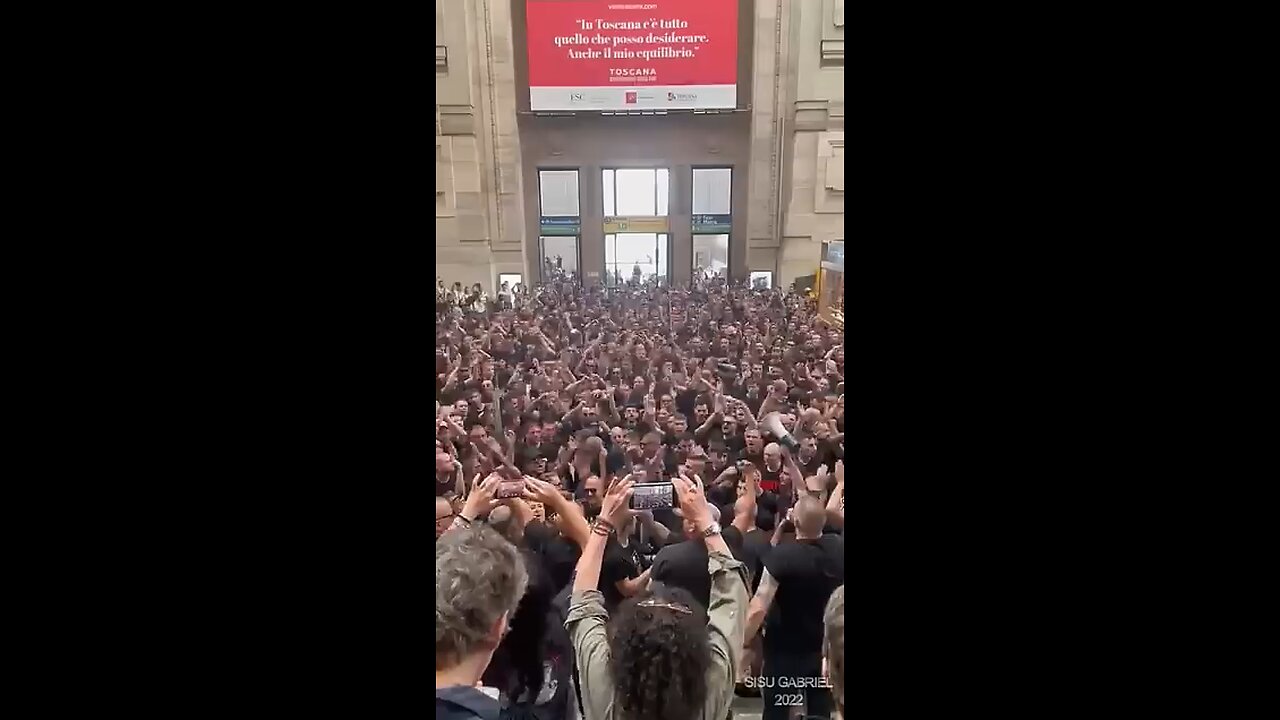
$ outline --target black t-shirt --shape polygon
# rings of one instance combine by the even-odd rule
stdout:
[[[780,492],[781,482],[785,475],[785,465],[780,465],[777,470],[770,470],[762,460],[755,465],[760,471],[761,476],[760,481],[760,486],[762,490],[776,493]]]
[[[543,441],[538,447],[540,454],[550,462],[553,462],[558,459],[559,451],[562,445],[560,443],[552,441]]]
[[[816,475],[819,467],[826,462],[824,458],[821,447],[808,462],[803,462],[798,455],[794,458],[797,465],[801,470],[804,478],[807,478]],[[832,465],[828,464],[828,470],[832,470]]]
[[[612,613],[624,598],[615,585],[617,581],[635,578],[641,574],[641,562],[639,545],[633,538],[627,547],[623,547],[614,536],[610,536],[605,551],[602,563],[598,588],[604,596],[606,610]]]
[[[764,557],[764,567],[778,583],[778,589],[765,620],[765,652],[821,653],[823,630],[823,611],[832,592],[844,583],[843,562],[843,537],[834,535],[825,535],[815,540],[784,540]]]

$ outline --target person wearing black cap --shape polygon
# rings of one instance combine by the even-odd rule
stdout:
[[[668,545],[658,552],[651,569],[651,576],[654,581],[685,589],[706,608],[710,594],[710,577],[707,572],[708,552],[702,538],[681,511],[677,508],[674,513],[682,520],[683,541]],[[720,510],[713,504],[707,504],[714,523],[720,523]]]

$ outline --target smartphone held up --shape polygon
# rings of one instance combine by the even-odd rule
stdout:
[[[632,493],[629,504],[630,509],[637,510],[649,510],[657,508],[668,508],[673,507],[674,493],[673,484],[669,482],[656,482],[652,483],[643,483],[632,485]]]

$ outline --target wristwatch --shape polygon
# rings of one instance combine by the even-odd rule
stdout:
[[[718,523],[713,521],[702,533],[702,537],[707,538],[721,534],[721,527]]]

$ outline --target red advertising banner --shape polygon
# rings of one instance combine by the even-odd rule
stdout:
[[[655,2],[627,2],[620,0],[527,0],[527,33],[531,110],[610,110],[730,108],[736,107],[738,0],[659,0]]]

